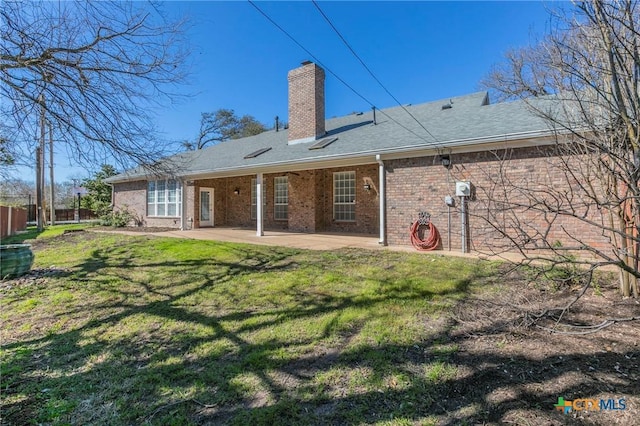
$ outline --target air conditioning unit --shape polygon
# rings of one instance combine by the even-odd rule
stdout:
[[[467,182],[461,181],[463,182],[456,182],[456,196],[464,197],[468,197],[471,196],[471,183],[467,181]]]

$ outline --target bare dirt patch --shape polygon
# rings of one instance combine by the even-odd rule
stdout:
[[[91,231],[112,232],[117,232],[126,233],[130,232],[143,233],[155,233],[172,231],[176,231],[178,228],[162,227],[147,227],[143,226],[129,227],[119,227],[101,226],[98,226],[90,228]]]
[[[453,315],[456,326],[449,336],[460,348],[450,361],[459,366],[460,376],[441,403],[443,424],[455,424],[456,419],[468,421],[515,424],[548,425],[572,424],[637,425],[640,406],[640,321],[622,321],[597,330],[591,325],[604,324],[610,318],[628,318],[640,315],[640,302],[633,299],[622,300],[613,283],[586,292],[575,305],[558,320],[558,316],[546,317],[534,323],[531,318],[550,307],[565,306],[576,297],[580,288],[569,288],[553,291],[539,284],[526,284],[522,277],[511,277],[497,292],[467,300],[456,308]],[[558,397],[568,401],[587,399],[604,400],[608,410],[572,410],[566,414],[557,410]]]

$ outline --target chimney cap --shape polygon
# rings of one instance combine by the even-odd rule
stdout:
[[[313,64],[313,62],[309,60],[304,60],[306,61],[301,62],[301,65],[304,65],[302,66],[306,65]]]

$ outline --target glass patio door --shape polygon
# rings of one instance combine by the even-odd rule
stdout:
[[[200,191],[200,227],[210,227],[214,226],[213,203],[213,189],[209,188],[202,188]]]

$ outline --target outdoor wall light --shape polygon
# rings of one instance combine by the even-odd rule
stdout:
[[[445,168],[449,168],[451,165],[451,160],[449,156],[447,154],[446,156],[442,156],[440,157],[441,163]]]
[[[241,194],[240,193],[240,189],[239,188],[235,188],[234,190],[234,194],[237,195]]]
[[[367,183],[365,184],[364,185],[364,190],[369,191],[371,189],[371,185]]]

